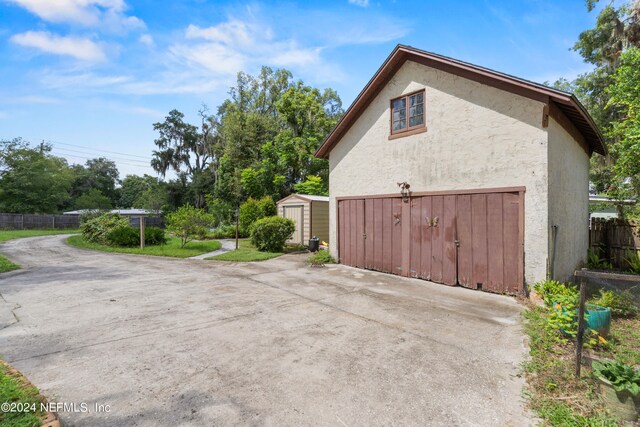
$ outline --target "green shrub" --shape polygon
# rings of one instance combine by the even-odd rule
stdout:
[[[292,220],[276,216],[270,216],[256,221],[251,227],[251,242],[259,251],[268,252],[282,252],[285,244],[286,240],[290,238],[295,230],[295,224]]]
[[[627,390],[631,395],[636,396],[640,394],[640,371],[639,371],[628,365],[618,361],[594,361],[592,365],[593,369],[593,374],[597,377],[604,379],[610,382],[614,389],[619,392]]]
[[[211,232],[209,236],[215,239],[235,238],[236,231],[235,229],[235,225],[224,225],[218,227]]]
[[[117,228],[129,226],[129,221],[118,214],[112,213],[106,213],[96,218],[88,220],[88,221],[81,225],[81,232],[83,236],[87,241],[107,245],[109,244],[108,236],[111,231]]]
[[[207,207],[208,212],[212,215],[213,219],[213,225],[217,227],[225,224],[229,224],[235,221],[235,209],[234,205],[228,202],[210,195],[209,196],[205,196]]]
[[[80,225],[81,225],[88,221],[99,217],[103,215],[109,211],[96,209],[94,210],[88,210],[84,212],[79,215],[79,221]]]
[[[245,237],[250,234],[251,227],[256,221],[263,218],[277,215],[277,208],[275,203],[270,196],[266,196],[258,200],[250,198],[239,207],[239,230],[241,235]]]
[[[333,258],[328,250],[319,250],[314,254],[307,258],[307,262],[312,266],[321,266],[325,264],[332,264],[336,262],[334,258]]]
[[[534,283],[534,289],[542,298],[546,307],[551,308],[553,307],[554,302],[573,305],[577,305],[579,297],[579,292],[575,285],[567,284],[553,280],[545,280]]]
[[[638,308],[635,303],[633,295],[628,291],[624,291],[620,292],[611,290],[602,290],[601,288],[599,298],[590,300],[590,303],[601,306],[610,308],[613,316],[622,317],[631,317],[636,315],[638,311]]]
[[[140,245],[140,234],[139,229],[132,227],[127,225],[127,226],[118,227],[110,231],[107,237],[108,242],[111,246],[124,247],[132,247]]]
[[[630,251],[627,258],[625,260],[629,268],[629,271],[635,274],[640,274],[640,250],[638,251]]]
[[[588,252],[587,263],[587,268],[595,270],[610,270],[613,268],[612,264],[605,259],[601,257],[599,253],[589,248]]]
[[[145,229],[145,245],[160,245],[167,244],[168,240],[163,229],[156,227],[149,227]]]
[[[197,238],[202,238],[206,237],[209,228],[213,222],[213,217],[202,209],[188,205],[184,205],[174,212],[167,215],[167,231],[168,231],[181,239],[181,247],[184,247],[188,242]]]

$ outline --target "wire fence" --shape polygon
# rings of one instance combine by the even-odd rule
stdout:
[[[79,228],[80,224],[80,216],[71,214],[64,215],[48,214],[24,214],[0,213],[0,229],[11,229],[15,230],[32,229],[70,229]],[[160,216],[145,216],[145,227],[156,227],[165,228],[164,219]],[[137,228],[140,224],[140,216],[129,216],[129,221],[130,225]]]

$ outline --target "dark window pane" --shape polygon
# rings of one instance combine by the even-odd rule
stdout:
[[[414,106],[416,103],[416,95],[412,95],[414,96],[409,97],[410,103],[409,101],[410,106]]]
[[[416,117],[411,117],[409,121],[409,126],[411,127],[416,126]]]
[[[410,107],[410,117],[412,117],[416,116],[417,112],[416,111],[416,107]]]
[[[394,131],[401,130],[405,128],[406,128],[406,122],[405,120],[395,121],[393,127]]]
[[[422,114],[411,119],[412,121],[413,119],[415,124],[410,125],[413,126],[421,125],[425,122],[424,121]]]
[[[401,98],[393,101],[393,110],[405,109],[405,98]]]
[[[406,117],[406,109],[403,109],[398,111],[399,115],[400,120],[401,119],[405,119]]]
[[[423,103],[423,93],[419,93],[418,95],[417,93],[417,102],[419,103]]]
[[[400,112],[396,111],[394,111],[393,114],[393,120],[395,121],[400,120]]]
[[[420,104],[416,107],[417,115],[422,115],[423,113],[423,104]]]

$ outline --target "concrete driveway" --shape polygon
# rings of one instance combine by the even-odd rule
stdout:
[[[37,385],[51,401],[79,405],[76,410],[59,413],[66,425],[99,426],[287,425],[364,425],[522,426],[530,423],[522,404],[518,366],[526,354],[519,325],[520,306],[511,298],[339,266],[317,269],[306,267],[303,256],[291,255],[260,263],[246,264],[100,253],[66,247],[63,236],[20,239],[0,244],[0,251],[23,266],[21,271],[0,275],[0,354]],[[108,412],[96,412],[94,404],[110,406]]]

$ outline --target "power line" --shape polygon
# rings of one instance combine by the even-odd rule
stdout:
[[[49,143],[68,146],[79,148],[87,149],[91,151],[94,151],[107,153],[119,155],[123,155],[129,157],[135,157],[147,160],[148,162],[149,158],[148,157],[131,154],[112,151],[99,149],[95,148],[72,144],[60,142],[58,141],[46,140],[46,142],[51,142]]]
[[[71,149],[67,148],[63,148],[57,147],[57,145],[56,144],[52,144],[55,149],[59,151],[77,153],[89,155],[93,155],[93,153],[84,151]],[[126,161],[146,164],[147,166],[150,162],[150,160],[145,160],[147,161],[132,159],[122,158],[111,156],[109,156],[110,159],[115,160]]]
[[[39,141],[48,143],[52,145],[60,145],[84,149],[89,151],[91,153],[83,153],[93,155],[95,154],[92,152],[101,153],[105,153],[114,154],[131,158],[125,160],[136,161],[141,161],[137,159],[141,159],[147,162],[150,162],[150,157],[132,154],[128,153],[118,152],[91,147],[51,140],[40,138],[35,139],[31,138],[23,138],[23,140],[31,144],[38,145],[41,143],[39,142],[34,143],[33,141]],[[58,147],[61,149],[72,150],[68,148]]]
[[[85,160],[92,160],[95,158],[91,158],[77,155],[58,152],[57,151],[56,153],[57,149],[52,150],[52,154],[56,154],[60,156],[73,158]],[[139,164],[128,163],[124,161],[117,161],[117,163],[121,164],[140,168],[144,168],[153,170],[154,169],[150,166]]]

